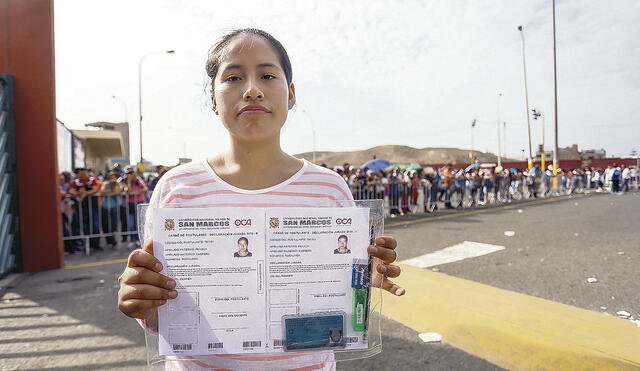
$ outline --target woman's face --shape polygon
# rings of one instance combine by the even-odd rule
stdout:
[[[238,242],[238,246],[239,252],[244,253],[246,253],[248,250],[248,245],[247,241],[243,240],[241,240]]]
[[[279,135],[280,131],[286,120],[288,111],[295,104],[295,92],[293,83],[288,84],[277,53],[268,41],[258,36],[242,35],[233,39],[226,48],[226,53],[221,59],[217,74],[213,82],[214,86],[214,112],[220,116],[222,122],[232,136],[238,139],[246,141],[259,141]]]
[[[344,238],[339,238],[338,240],[338,244],[339,248],[343,250],[347,248],[347,240]]]

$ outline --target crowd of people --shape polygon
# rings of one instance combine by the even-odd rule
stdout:
[[[345,179],[355,199],[383,199],[389,216],[394,217],[421,212],[434,212],[440,208],[461,208],[522,199],[555,196],[587,191],[621,193],[629,191],[631,187],[639,188],[640,174],[637,168],[614,164],[605,168],[579,168],[567,170],[559,169],[555,175],[550,166],[542,172],[537,166],[531,169],[503,169],[499,167],[482,168],[479,164],[465,168],[456,168],[451,165],[408,170],[392,167],[383,171],[374,171],[346,163],[333,169]],[[70,253],[81,253],[89,250],[102,250],[100,242],[103,236],[107,245],[114,246],[121,242],[130,248],[139,247],[137,212],[137,204],[147,203],[157,182],[169,168],[157,165],[155,173],[149,173],[145,179],[131,166],[124,168],[117,164],[107,173],[95,173],[92,169],[78,168],[74,174],[63,172],[60,176],[60,190],[65,252]]]
[[[439,168],[429,167],[421,169],[403,170],[397,166],[383,171],[375,171],[365,168],[354,167],[347,163],[342,166],[334,168],[347,182],[355,199],[384,199],[391,217],[413,213],[420,211],[432,212],[441,207],[450,208],[471,207],[497,202],[510,202],[515,199],[546,197],[589,191],[620,193],[629,191],[631,186],[638,187],[640,174],[637,168],[614,164],[605,169],[593,167],[564,170],[559,168],[556,174],[551,166],[543,171],[538,167],[534,167],[530,170],[524,169],[493,167],[483,168],[478,164],[463,168],[455,168],[450,164]]]
[[[146,180],[130,166],[123,169],[120,165],[115,165],[107,174],[95,173],[92,169],[82,168],[76,168],[74,174],[63,172],[60,176],[60,189],[63,236],[65,252],[70,253],[82,253],[88,249],[101,251],[100,238],[105,237],[107,245],[116,246],[119,238],[121,243],[126,243],[129,248],[139,247],[136,211],[138,204],[147,202],[159,178],[168,170],[162,166],[157,166],[155,175],[148,175]]]

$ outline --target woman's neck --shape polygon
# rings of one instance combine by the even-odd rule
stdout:
[[[228,151],[210,159],[209,163],[219,177],[228,183],[242,189],[262,189],[281,183],[295,174],[303,165],[301,161],[283,152],[280,146],[279,137],[270,141],[246,143],[232,137],[230,147]]]
[[[292,157],[283,152],[280,145],[279,138],[272,140],[260,142],[242,142],[232,137],[229,150],[223,154],[225,163],[229,167],[238,167],[244,172],[254,169],[259,169],[263,170],[271,167],[278,168],[279,164],[291,158]]]

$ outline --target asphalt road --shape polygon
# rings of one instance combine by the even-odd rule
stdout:
[[[399,260],[415,257],[466,241],[471,241],[505,246],[505,250],[436,267],[443,273],[489,285],[595,311],[605,311],[611,314],[625,310],[640,318],[640,271],[638,265],[640,258],[640,192],[623,195],[598,194],[503,210],[498,208],[484,213],[422,223],[388,229],[387,233],[395,236],[401,245],[399,252]],[[514,237],[505,236],[504,231],[515,231]],[[596,278],[598,283],[588,283],[587,278]]]
[[[387,233],[399,239],[399,260],[422,255],[466,240],[505,246],[505,250],[478,257],[438,266],[441,272],[462,278],[595,311],[615,312],[625,310],[640,318],[640,271],[636,268],[640,250],[637,213],[640,208],[640,192],[623,195],[594,195],[506,209],[497,208],[472,215],[459,214],[447,219],[438,219],[443,213],[419,223],[388,228]],[[120,314],[116,307],[117,278],[124,266],[122,262],[77,269],[62,269],[21,276],[11,281],[3,280],[0,304],[0,370],[95,370],[100,369],[143,370],[146,360],[144,335],[136,323]],[[415,331],[389,319],[381,318],[384,353],[369,359],[339,363],[338,370],[493,370],[499,368],[479,358],[445,344],[423,343]],[[95,254],[89,257],[69,256],[68,265],[127,257],[126,249]],[[504,231],[515,231],[515,237],[506,237]],[[587,283],[589,277],[597,278],[598,283]]]

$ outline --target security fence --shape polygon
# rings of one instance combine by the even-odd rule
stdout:
[[[382,179],[373,177],[373,181],[351,182],[350,188],[354,198],[359,200],[370,199],[383,199],[387,216],[394,217],[403,215],[433,213],[446,208],[472,208],[530,199],[553,197],[603,190],[611,192],[612,186],[609,182],[583,174],[564,174],[556,176],[554,182],[552,178],[520,173],[516,176],[510,175],[495,176],[485,172],[485,176],[458,173],[456,177],[448,178],[425,175],[406,178],[401,177]],[[85,196],[81,193],[65,192],[61,200],[64,245],[67,252],[83,252],[88,254],[93,250],[99,250],[106,246],[114,246],[125,243],[128,248],[138,247],[138,224],[136,211],[138,204],[148,202],[152,193],[140,191],[129,193],[96,193]],[[628,186],[638,188],[637,178],[633,178]]]
[[[604,191],[612,191],[609,183],[599,185],[596,180],[584,175],[575,175],[569,176],[563,175],[556,177],[555,186],[552,178],[544,178],[533,176],[523,176],[515,178],[505,177],[496,177],[477,179],[462,178],[449,180],[423,178],[416,181],[410,181],[391,184],[377,185],[373,188],[368,184],[351,185],[352,193],[355,199],[385,199],[385,207],[388,215],[392,217],[410,214],[432,213],[442,209],[467,208],[531,199],[554,197],[589,192],[594,192],[600,189]],[[639,188],[637,179],[632,179],[628,188]]]
[[[148,201],[150,194],[143,192],[138,192],[124,193],[97,193],[85,196],[73,196],[69,194],[64,195],[62,201],[63,241],[67,252],[83,251],[88,255],[92,250],[101,250],[106,244],[114,247],[118,244],[125,243],[130,247],[139,247],[137,213],[136,215],[137,205]]]
[[[15,126],[13,106],[13,76],[3,73],[0,77],[0,277],[14,269],[17,263],[18,241],[18,213],[17,198],[15,146]]]

